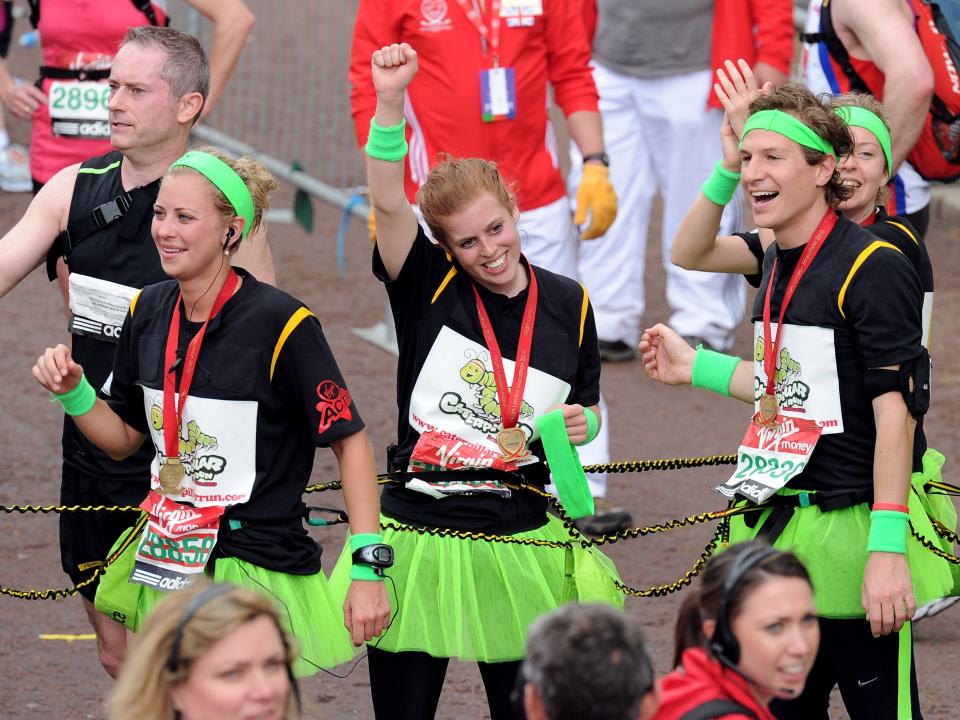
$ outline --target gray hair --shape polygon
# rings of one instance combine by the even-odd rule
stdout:
[[[637,717],[643,697],[654,688],[653,669],[645,648],[644,636],[638,621],[609,606],[596,604],[570,604],[541,617],[531,627],[527,640],[526,655],[522,669],[525,681],[538,689],[547,717],[551,720],[633,720]]]
[[[161,71],[161,76],[167,83],[172,97],[179,98],[186,94],[198,92],[206,102],[209,93],[210,79],[210,68],[207,56],[198,40],[191,35],[172,28],[147,25],[129,28],[119,47],[131,44],[157,48],[166,53],[167,58]]]

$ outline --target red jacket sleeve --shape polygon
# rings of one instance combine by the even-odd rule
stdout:
[[[794,37],[793,4],[792,0],[751,0],[752,15],[756,23],[756,55],[754,64],[763,62],[768,64],[788,75],[794,53]]]
[[[583,25],[586,31],[587,44],[592,48],[592,44],[595,37],[598,17],[597,4],[597,0],[583,0]]]
[[[547,23],[547,62],[549,79],[554,91],[554,100],[567,116],[577,111],[598,111],[598,95],[589,65],[591,54],[586,32],[571,32],[571,28],[583,27],[585,9],[583,0],[579,2],[544,0],[543,4]]]
[[[358,146],[362,149],[366,144],[370,121],[374,115],[376,107],[376,93],[373,86],[370,62],[372,53],[377,49],[387,44],[403,41],[399,36],[399,18],[394,0],[360,0],[355,22],[348,77],[350,84],[350,97],[351,109]]]

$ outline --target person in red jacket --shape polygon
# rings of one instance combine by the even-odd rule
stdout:
[[[801,693],[816,656],[819,640],[819,628],[810,580],[805,568],[793,554],[775,550],[759,541],[737,544],[710,561],[694,594],[682,607],[677,623],[677,668],[661,681],[661,706],[653,720],[775,720],[767,705],[775,698],[792,699]]]

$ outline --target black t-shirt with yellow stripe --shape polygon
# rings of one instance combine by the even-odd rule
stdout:
[[[777,362],[775,381],[779,404],[788,416],[813,418],[826,426],[805,470],[791,482],[791,487],[811,490],[872,487],[876,430],[872,404],[863,387],[867,369],[895,365],[915,358],[921,351],[924,288],[911,260],[895,245],[840,217],[796,290],[784,316],[785,333]],[[805,247],[783,250],[774,242],[763,255],[761,281],[753,304],[755,393],[758,399],[765,385],[762,373],[763,335],[763,305],[775,258],[777,266],[771,303],[771,318],[775,324],[789,279]],[[925,446],[920,427],[917,440]]]
[[[181,426],[181,453],[196,493],[193,498],[177,498],[201,504],[228,504],[241,497],[247,500],[228,506],[221,523],[216,555],[236,557],[270,569],[297,574],[315,573],[320,569],[320,548],[303,529],[303,492],[313,468],[315,449],[357,432],[364,426],[316,317],[294,298],[238,269],[243,284],[210,322],[204,335]],[[122,420],[154,442],[158,457],[165,454],[162,428],[163,360],[168,328],[180,287],[174,280],[146,287],[132,304],[119,342],[107,401]],[[202,324],[187,322],[182,305],[178,358],[183,358],[187,344]],[[159,465],[155,458],[152,469],[154,489]],[[177,388],[183,363],[176,362]]]
[[[386,286],[397,331],[399,350],[397,382],[398,444],[390,453],[391,469],[431,470],[432,479],[453,473],[472,480],[492,476],[476,458],[488,455],[500,423],[499,399],[495,389],[489,352],[484,344],[471,278],[420,230],[398,277],[391,281],[376,250],[373,259],[373,272]],[[591,406],[599,402],[600,362],[594,318],[586,292],[577,282],[534,266],[539,292],[530,361],[519,425],[533,441],[529,448],[538,461],[518,470],[528,482],[542,486],[548,482],[543,449],[535,430],[535,418],[563,403]],[[544,499],[526,491],[514,491],[510,498],[479,494],[438,498],[404,487],[386,487],[381,500],[383,513],[407,523],[504,533],[533,529],[546,522]],[[508,385],[513,380],[513,367],[528,290],[510,298],[477,285],[502,353]]]

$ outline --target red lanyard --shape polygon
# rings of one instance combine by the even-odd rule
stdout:
[[[175,362],[179,339],[180,309],[182,294],[178,294],[172,316],[165,347],[164,366],[163,426],[165,446],[165,457],[179,459],[179,433],[182,415],[196,366],[202,340],[209,322],[220,310],[233,293],[238,283],[238,275],[231,269],[217,296],[210,314],[187,347],[182,371],[179,396],[175,405],[175,371],[171,369]]]
[[[537,282],[532,267],[528,265],[529,279],[528,295],[522,319],[514,370],[512,387],[507,386],[505,372],[501,352],[490,321],[477,288],[473,285],[479,319],[486,346],[490,352],[500,409],[503,429],[515,427],[519,419],[527,373],[530,360],[530,352],[537,306],[538,294]]]
[[[779,312],[777,338],[772,342],[771,313],[771,297],[776,277],[777,259],[775,259],[766,291],[763,310],[764,350],[763,360],[765,373],[767,378],[766,395],[774,395],[775,390],[774,377],[782,333],[782,325],[786,310],[798,285],[822,246],[825,239],[837,222],[837,215],[833,209],[828,209],[807,244],[792,274],[785,292]]]
[[[480,34],[485,56],[487,43],[489,43],[493,60],[494,67],[499,67],[500,26],[501,22],[500,14],[501,0],[489,0],[490,6],[490,27],[488,28],[480,14],[474,1],[468,0],[458,0],[460,6],[467,17]]]

